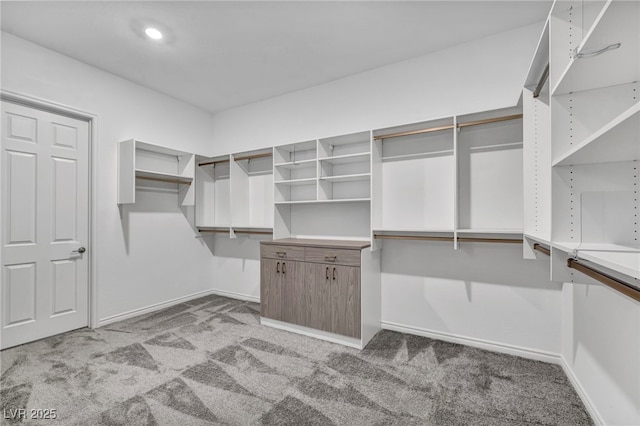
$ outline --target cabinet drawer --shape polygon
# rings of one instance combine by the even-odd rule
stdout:
[[[361,254],[360,250],[342,249],[321,248],[313,247],[307,247],[305,250],[305,262],[326,263],[344,265],[359,267],[361,262]]]
[[[261,257],[265,258],[280,259],[293,260],[297,260],[304,261],[304,247],[284,245],[261,244]]]

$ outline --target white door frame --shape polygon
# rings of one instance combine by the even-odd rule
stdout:
[[[18,104],[36,109],[66,116],[88,122],[89,126],[89,231],[89,239],[87,246],[89,252],[88,265],[89,270],[88,295],[88,314],[87,323],[90,328],[98,328],[97,295],[97,248],[96,237],[97,221],[96,215],[97,209],[97,172],[98,168],[97,153],[97,115],[65,105],[36,97],[3,89],[0,89],[0,100]],[[0,205],[0,224],[2,219],[2,209]],[[0,184],[3,178],[0,173]]]

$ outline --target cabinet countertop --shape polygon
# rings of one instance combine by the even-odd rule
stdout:
[[[325,248],[346,249],[356,249],[361,250],[370,246],[372,244],[368,241],[344,240],[313,239],[284,238],[286,239],[279,239],[267,241],[262,241],[261,244],[284,245],[300,246]]]

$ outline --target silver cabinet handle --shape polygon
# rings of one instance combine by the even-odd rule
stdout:
[[[283,258],[281,257],[286,257],[286,252],[278,251],[276,251],[276,254],[277,256]]]
[[[73,250],[72,253],[77,253],[81,254],[86,252],[86,248],[85,247],[81,247],[76,250]]]
[[[333,262],[337,261],[337,256],[330,256],[326,255],[325,257],[325,261],[329,261]]]

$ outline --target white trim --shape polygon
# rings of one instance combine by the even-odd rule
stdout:
[[[306,327],[261,317],[260,320],[261,325],[268,326],[274,328],[299,334],[314,338],[331,342],[358,349],[362,349],[363,347],[361,339],[357,339]]]
[[[386,321],[381,321],[382,328],[394,331],[422,336],[445,341],[482,349],[521,357],[555,364],[561,364],[560,355],[555,353],[527,348],[475,338],[437,331],[416,327],[404,325]]]
[[[0,88],[0,100],[15,103],[29,107],[71,117],[88,122],[89,126],[89,215],[88,222],[89,226],[88,235],[89,240],[86,244],[89,250],[88,269],[88,310],[87,327],[94,328],[98,326],[98,309],[97,294],[98,290],[97,259],[97,214],[98,208],[97,203],[98,149],[98,138],[97,125],[98,115],[87,111],[81,110],[62,104],[45,99]]]
[[[212,290],[206,290],[189,295],[177,298],[136,309],[104,318],[100,319],[97,326],[100,327],[120,321],[156,311],[173,306],[177,304],[185,302],[202,297],[214,294],[217,294]]]
[[[606,423],[593,402],[570,366],[561,354],[560,359],[560,364],[573,387],[585,406],[592,419],[597,426],[606,425]]]
[[[242,300],[251,302],[260,303],[260,298],[258,297],[244,294],[214,289],[215,290],[211,290],[211,294],[214,294],[234,299]]]

